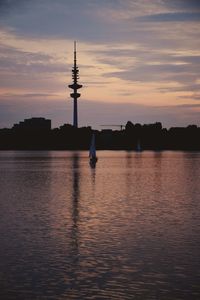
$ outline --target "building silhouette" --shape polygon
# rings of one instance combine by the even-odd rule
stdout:
[[[70,95],[73,100],[73,126],[77,128],[78,126],[78,105],[77,101],[81,94],[77,92],[78,90],[78,89],[82,88],[82,85],[78,83],[79,75],[79,70],[77,66],[76,51],[76,40],[74,43],[74,65],[72,69],[72,77],[73,83],[70,85],[68,86],[74,91]]]
[[[51,120],[40,117],[38,118],[39,117],[35,118],[25,119],[25,120],[13,125],[13,129],[17,130],[32,131],[44,131],[51,130]]]
[[[135,124],[130,121],[129,120],[123,130],[95,130],[96,144],[97,150],[125,150],[132,151],[154,150],[152,151],[169,150],[200,151],[200,128],[196,125],[189,125],[186,127],[174,127],[167,129],[162,127],[162,123],[158,122],[151,124]],[[13,128],[4,128],[0,129],[0,150],[88,150],[90,144],[92,133],[94,132],[91,127],[83,127],[77,128],[70,124],[65,124],[57,128],[51,129],[51,121],[44,118],[30,118],[13,125]]]

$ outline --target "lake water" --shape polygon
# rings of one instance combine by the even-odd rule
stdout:
[[[98,151],[99,160],[94,170],[88,165],[88,152],[46,151],[30,152],[0,151],[0,299],[75,299],[79,300],[90,299],[104,300],[115,299],[122,300],[131,299],[200,299],[200,153],[172,152],[152,152]]]

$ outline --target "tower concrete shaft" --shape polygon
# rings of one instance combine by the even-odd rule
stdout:
[[[73,90],[74,91],[70,95],[74,102],[73,103],[73,126],[77,128],[78,126],[78,98],[82,95],[76,91],[78,91],[78,89],[82,88],[82,85],[78,83],[79,75],[79,70],[77,66],[76,49],[76,40],[74,43],[74,65],[72,69],[72,78],[73,82],[71,85],[67,86]]]

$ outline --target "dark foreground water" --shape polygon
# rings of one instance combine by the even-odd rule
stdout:
[[[168,152],[124,152],[100,151],[96,169],[91,169],[88,163],[88,152],[0,152],[0,299],[81,299],[117,299],[122,300],[131,299],[200,299],[200,153]]]

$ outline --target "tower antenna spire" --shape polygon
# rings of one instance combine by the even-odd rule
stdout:
[[[76,65],[76,41],[74,41],[74,65]]]
[[[73,108],[73,126],[77,128],[78,126],[78,98],[82,95],[76,91],[78,91],[78,89],[82,88],[82,85],[78,83],[79,75],[79,70],[77,66],[76,48],[76,41],[74,41],[74,65],[72,69],[72,79],[73,83],[70,85],[68,86],[74,91],[70,95],[73,100],[74,107]]]

